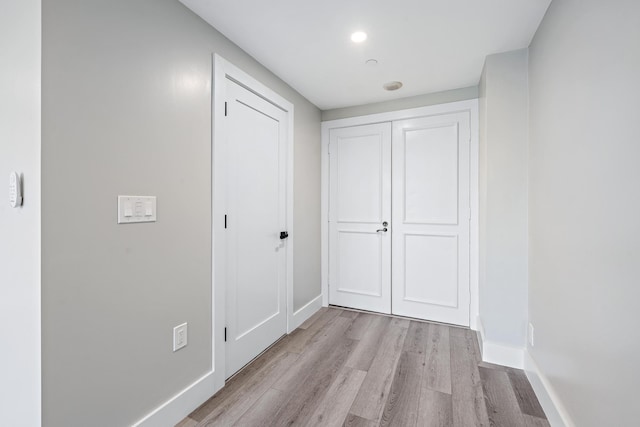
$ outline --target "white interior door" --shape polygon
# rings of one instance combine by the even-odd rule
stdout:
[[[287,113],[236,83],[226,79],[227,115],[225,122],[227,129],[226,152],[227,212],[226,223],[227,243],[226,312],[227,322],[226,339],[226,376],[229,377],[279,338],[286,333],[286,240],[280,240],[280,232],[286,229],[286,179]]]
[[[393,238],[393,273],[392,310],[393,314],[469,326],[469,259],[470,183],[469,179],[470,131],[468,114],[456,113],[393,122],[393,217],[392,222]]]
[[[329,147],[330,159],[329,240],[329,304],[387,313],[391,311],[391,206],[391,123],[384,123],[331,130]]]

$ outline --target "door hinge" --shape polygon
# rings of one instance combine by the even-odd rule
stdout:
[[[225,118],[228,114],[227,105],[227,102],[224,103],[224,108],[225,108],[224,112]]]
[[[225,213],[224,218],[224,228],[227,229],[227,216]]]
[[[227,342],[227,327],[225,327],[224,330],[224,342]]]

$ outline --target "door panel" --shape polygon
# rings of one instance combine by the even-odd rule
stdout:
[[[387,313],[391,310],[390,288],[391,272],[391,245],[390,228],[387,224],[387,232],[382,231],[384,222],[390,222],[391,206],[391,123],[331,129],[329,146],[330,158],[329,271],[329,300],[331,304]]]
[[[413,234],[405,234],[404,239],[405,266],[404,299],[408,301],[455,308],[458,304],[457,292],[458,270],[458,247],[457,236]],[[431,286],[423,286],[428,282]]]
[[[405,195],[404,200],[404,207],[405,223],[422,224],[456,224],[458,217],[458,146],[451,141],[456,141],[458,132],[457,123],[430,128],[412,130],[405,133],[404,171],[403,175]]]
[[[367,136],[340,137],[336,140],[337,178],[338,185],[337,190],[337,220],[342,223],[350,222],[359,223],[382,223],[382,207],[383,190],[380,183],[384,175],[382,154],[382,141],[379,135],[365,135]]]
[[[467,326],[469,322],[469,147],[470,134],[468,114],[458,113],[393,122],[393,260],[392,313],[401,315]]]
[[[286,332],[286,245],[279,238],[279,232],[286,229],[286,113],[248,90],[231,81],[227,81],[228,113],[226,120],[228,139],[226,143],[227,157],[227,315],[226,376],[230,376],[274,342]]]
[[[340,254],[358,254],[342,261],[338,259],[336,287],[339,292],[381,297],[383,284],[382,269],[373,267],[382,265],[382,247],[378,233],[342,230],[337,235],[337,246]]]

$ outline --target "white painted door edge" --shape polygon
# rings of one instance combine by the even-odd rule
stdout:
[[[224,386],[225,374],[224,328],[226,319],[224,279],[225,275],[225,253],[215,248],[225,248],[224,221],[224,193],[223,180],[226,165],[221,158],[222,154],[216,147],[216,141],[221,141],[227,133],[224,125],[225,79],[230,79],[280,108],[288,114],[287,163],[287,231],[293,236],[293,191],[294,105],[290,102],[234,65],[217,54],[213,54],[212,120],[212,279],[211,289],[212,301],[212,367],[214,374],[214,387],[212,394]],[[287,332],[294,330],[293,296],[293,238],[288,240],[287,263]]]
[[[478,236],[479,224],[478,216],[479,212],[479,130],[478,99],[462,101],[396,111],[321,122],[321,276],[322,306],[328,306],[329,286],[328,280],[329,276],[328,258],[329,254],[328,234],[329,184],[329,129],[400,120],[455,112],[468,112],[470,116],[471,137],[470,154],[470,205],[471,209],[470,242],[470,329],[477,330],[476,320],[479,313],[479,250]]]

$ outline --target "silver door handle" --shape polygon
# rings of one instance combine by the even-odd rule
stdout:
[[[386,232],[388,231],[387,227],[384,227],[384,228],[376,230],[376,232],[380,232],[381,231]]]

